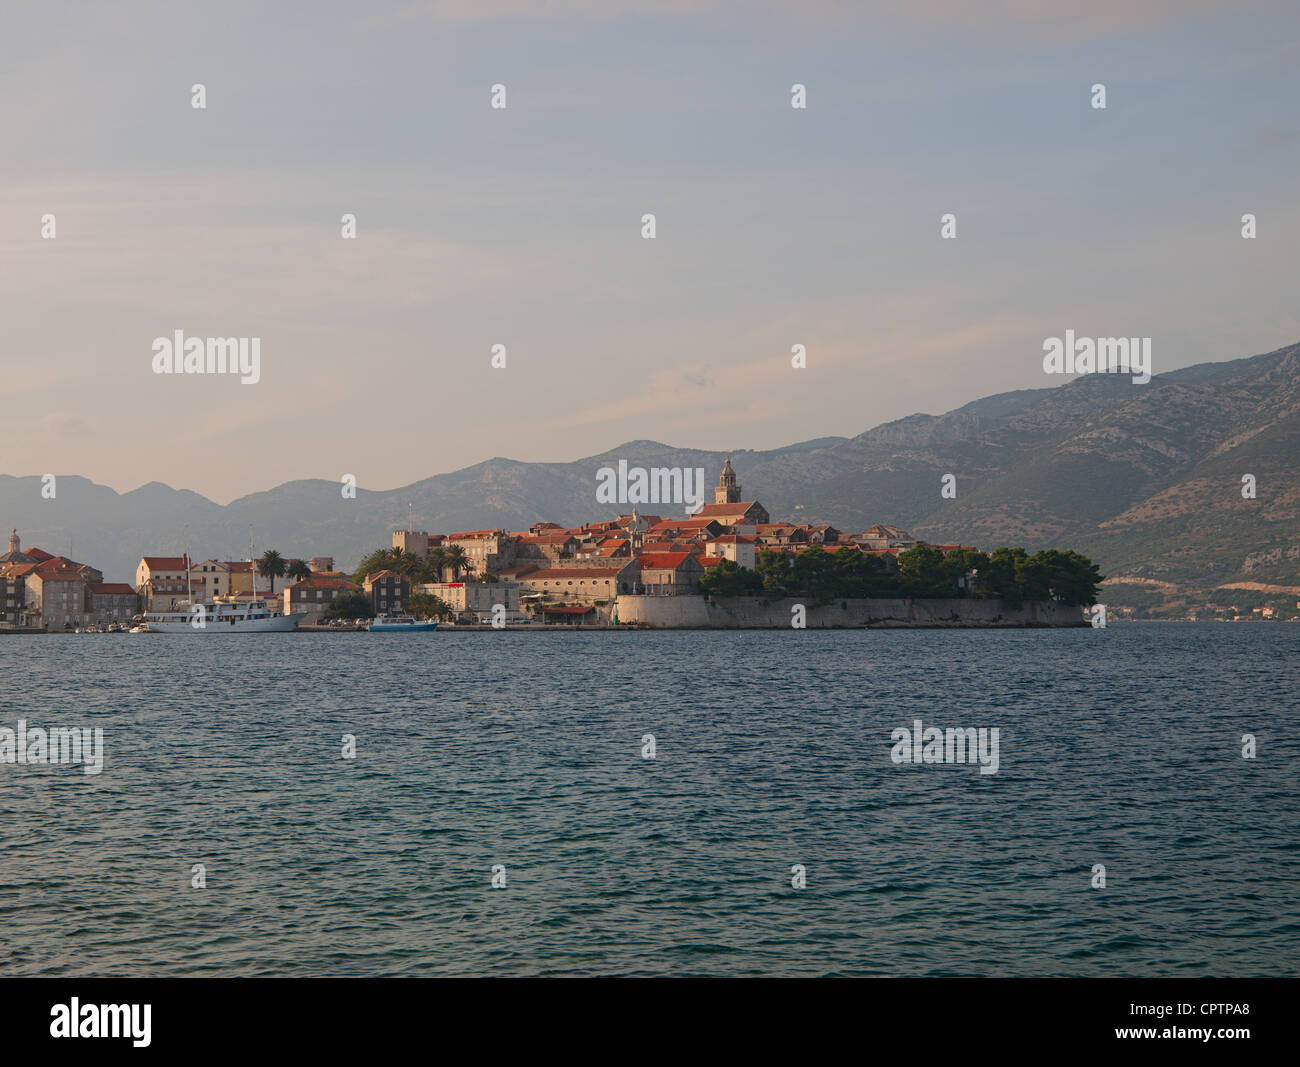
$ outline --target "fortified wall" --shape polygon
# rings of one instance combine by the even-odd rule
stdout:
[[[807,628],[926,627],[1088,627],[1082,607],[1054,602],[1028,602],[1014,610],[997,599],[955,598],[838,599],[818,607],[808,598],[765,600],[760,597],[731,597],[619,595],[616,602],[620,624],[638,624],[649,628],[790,629],[795,605],[805,604]]]

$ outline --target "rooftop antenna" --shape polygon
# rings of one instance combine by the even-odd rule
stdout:
[[[413,533],[413,503],[408,501],[408,532]]]

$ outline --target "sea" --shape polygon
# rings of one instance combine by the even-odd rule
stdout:
[[[0,764],[0,976],[1282,976],[1300,971],[1300,624],[1122,623],[1103,629],[586,632],[568,630],[234,635],[91,634],[0,637],[0,728],[102,728],[103,769],[88,775],[83,764]],[[998,730],[997,773],[970,763],[894,762],[896,730],[923,727]]]

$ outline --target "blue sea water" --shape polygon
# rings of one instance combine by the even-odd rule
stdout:
[[[60,635],[0,638],[0,725],[103,727],[105,767],[0,765],[0,976],[281,975],[1293,975],[1300,969],[1300,625],[1122,624],[1103,630],[638,632],[219,635]],[[893,764],[891,731],[917,719],[936,726],[1000,728],[1000,768]],[[356,759],[341,759],[343,734],[356,735]],[[1242,734],[1257,737],[1257,758],[1242,758]],[[642,758],[643,734],[655,735],[656,759]],[[806,867],[806,888],[791,887],[794,864]],[[1106,866],[1106,888],[1092,888],[1094,864]],[[505,865],[506,888],[490,886],[495,864]],[[190,885],[200,863],[207,887]]]

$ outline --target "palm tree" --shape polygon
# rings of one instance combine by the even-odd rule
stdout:
[[[418,580],[424,563],[419,556],[403,552],[399,545],[392,550],[392,569],[398,573],[412,580]]]
[[[444,550],[445,565],[451,568],[453,576],[453,581],[458,581],[462,570],[472,570],[472,565],[463,547],[459,545],[452,545]]]
[[[273,549],[268,549],[257,563],[257,573],[263,577],[271,579],[271,592],[274,593],[274,579],[283,576],[286,572],[287,566],[285,561],[281,556],[279,552]]]
[[[294,559],[288,566],[286,573],[288,578],[295,582],[304,580],[312,575],[310,566],[306,561],[299,559]]]
[[[447,565],[446,552],[441,546],[430,549],[426,561],[426,573],[428,582],[442,583],[444,575],[444,570]]]
[[[362,559],[353,573],[353,582],[361,583],[368,574],[381,570],[394,568],[395,558],[393,549],[381,548],[369,554]]]

